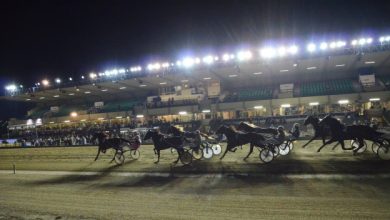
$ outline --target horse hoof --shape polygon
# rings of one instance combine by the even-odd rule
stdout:
[[[160,161],[155,161],[154,164],[158,164],[159,162]]]

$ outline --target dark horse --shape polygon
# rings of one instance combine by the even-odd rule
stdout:
[[[178,154],[178,157],[176,161],[173,162],[176,163],[179,161],[180,157],[184,152],[183,145],[183,140],[182,138],[178,136],[172,137],[166,137],[158,131],[154,129],[149,129],[147,133],[145,135],[144,140],[147,140],[151,138],[153,141],[155,154],[158,156],[158,160],[154,163],[158,163],[160,159],[160,151],[163,150],[171,148],[177,149],[176,150]]]
[[[277,129],[269,128],[262,128],[255,125],[253,125],[249,123],[245,122],[241,122],[237,128],[239,130],[247,132],[252,132],[264,134],[270,134],[274,135],[274,136],[278,134],[278,133]]]
[[[122,150],[122,147],[124,143],[131,143],[131,142],[125,139],[121,138],[108,138],[108,137],[105,133],[101,132],[102,133],[95,133],[92,138],[91,141],[93,142],[97,139],[99,143],[98,144],[98,152],[95,158],[95,162],[97,160],[100,154],[100,152],[105,153],[106,153],[106,150],[112,148],[116,151],[115,152],[113,159],[112,158],[111,163],[115,158],[115,156],[118,151],[118,150]]]
[[[187,143],[191,143],[196,144],[191,147],[192,148],[197,151],[200,149],[201,139],[201,133],[198,131],[192,132],[182,131],[178,128],[172,125],[168,128],[167,133],[168,134],[172,134],[175,136],[182,137],[183,141]]]
[[[354,148],[345,148],[344,144],[344,140],[355,140],[359,143],[359,147],[353,150],[355,155],[364,145],[364,139],[379,143],[381,138],[383,134],[366,125],[356,125],[344,126],[341,122],[334,118],[328,115],[319,123],[320,126],[327,125],[330,129],[332,134],[331,139],[324,143],[318,150],[318,153],[325,146],[331,143],[336,141],[341,144],[343,150],[351,150]]]
[[[313,137],[307,143],[302,146],[303,148],[305,147],[314,140],[318,138],[321,138],[324,145],[327,136],[328,138],[330,135],[330,133],[328,129],[324,126],[320,126],[320,119],[317,117],[310,115],[305,119],[304,124],[306,126],[310,124],[313,126],[315,133]]]
[[[256,146],[260,147],[264,146],[263,141],[265,141],[265,138],[261,135],[253,132],[249,132],[247,133],[238,131],[232,127],[229,127],[225,125],[223,125],[215,132],[218,134],[224,134],[227,138],[227,145],[226,149],[224,153],[220,159],[222,160],[228,151],[235,152],[237,146],[239,146],[244,145],[249,143],[250,145],[250,150],[248,154],[244,159],[245,160],[250,156],[253,151],[253,148]]]

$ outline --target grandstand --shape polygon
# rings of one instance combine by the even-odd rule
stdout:
[[[154,63],[143,66],[116,69],[95,73],[90,73],[79,81],[71,80],[61,83],[54,83],[47,79],[35,84],[33,88],[20,89],[14,85],[7,87],[8,94],[0,98],[5,100],[31,102],[37,105],[26,115],[9,121],[9,129],[25,129],[29,118],[29,126],[50,126],[80,123],[105,123],[131,127],[161,125],[173,122],[201,125],[207,125],[210,120],[217,119],[229,120],[271,117],[294,117],[313,113],[320,114],[329,113],[356,112],[361,115],[366,114],[382,118],[390,105],[390,79],[389,75],[390,63],[390,42],[383,40],[377,42],[371,38],[363,38],[347,43],[343,41],[329,42],[334,48],[325,48],[323,43],[309,46],[306,52],[303,46],[296,45],[285,48],[283,55],[279,50],[268,48],[261,49],[258,55],[254,50],[245,50],[237,53],[207,56],[202,59],[186,57],[176,62]]]

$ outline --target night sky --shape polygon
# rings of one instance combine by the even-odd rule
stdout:
[[[223,49],[235,50],[244,45],[259,45],[266,40],[316,39],[327,36],[337,36],[341,37],[349,35],[357,36],[371,33],[390,34],[390,1],[334,1],[330,0],[294,1],[250,1],[240,0],[203,1],[199,0],[163,1],[117,1],[113,0],[101,1],[78,0],[24,1],[13,0],[0,2],[0,87],[11,81],[19,82],[29,86],[45,77],[51,78],[72,76],[76,78],[91,71],[103,71],[109,68],[136,65],[168,58],[175,60],[192,53],[219,52]]]

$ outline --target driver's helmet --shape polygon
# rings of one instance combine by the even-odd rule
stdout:
[[[277,130],[280,132],[284,131],[284,127],[283,126],[279,126],[278,125]]]

